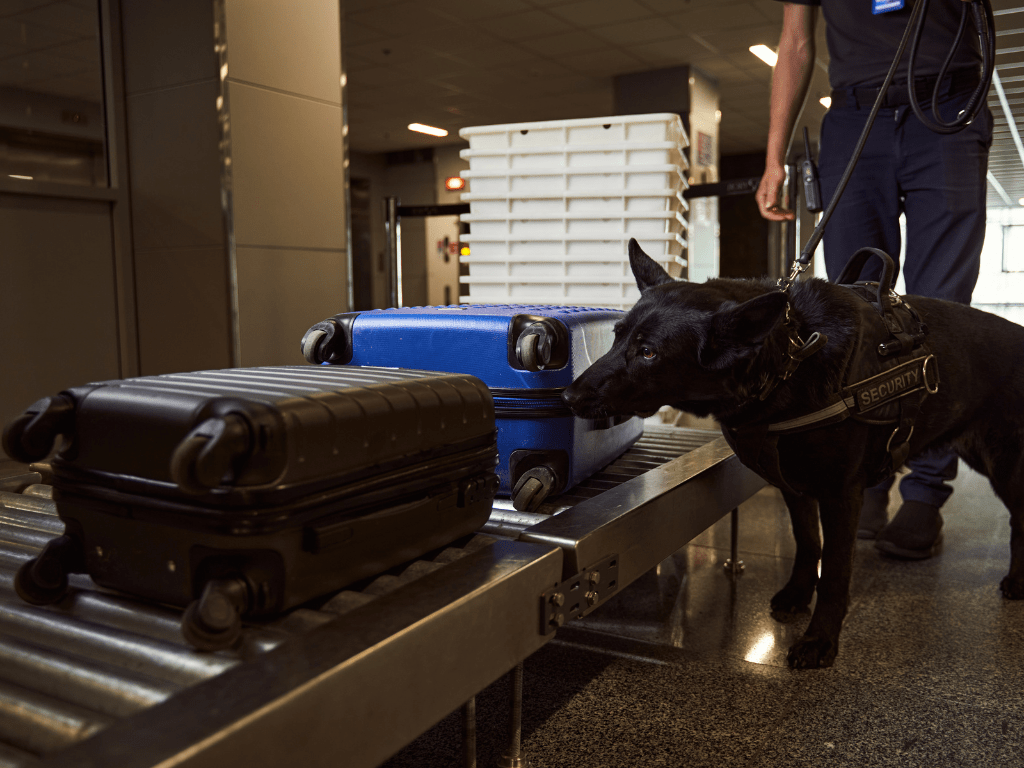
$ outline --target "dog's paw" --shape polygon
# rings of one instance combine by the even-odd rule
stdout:
[[[813,593],[813,586],[810,590],[788,584],[773,597],[770,602],[772,618],[782,623],[792,623],[800,616],[808,614],[811,597]]]
[[[787,658],[790,669],[807,669],[826,668],[832,666],[838,650],[837,642],[825,637],[817,637],[805,635],[790,648]]]
[[[1015,600],[1024,599],[1024,579],[1018,578],[1013,578],[1006,576],[1001,582],[1000,586],[1003,596],[1008,599]]]

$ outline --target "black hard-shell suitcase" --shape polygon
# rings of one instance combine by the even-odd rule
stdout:
[[[184,637],[198,647],[212,649],[228,646],[239,636],[242,618],[270,616],[443,546],[485,524],[497,486],[494,408],[488,388],[473,376],[390,369],[292,366],[196,372],[102,382],[76,387],[37,402],[5,428],[2,446],[13,459],[32,462],[48,455],[58,434],[65,440],[52,461],[55,502],[67,530],[20,570],[15,586],[23,598],[38,605],[57,601],[67,591],[67,573],[87,572],[97,584],[188,608],[182,623]]]

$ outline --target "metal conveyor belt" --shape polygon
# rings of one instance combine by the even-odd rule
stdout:
[[[293,611],[279,620],[246,628],[240,648],[211,654],[193,651],[179,635],[180,611],[98,588],[86,576],[72,576],[72,593],[55,607],[39,608],[22,603],[12,589],[17,568],[63,529],[46,485],[22,469],[0,478],[0,529],[0,768],[80,765],[148,768],[158,765],[333,765],[341,753],[347,766],[374,767],[551,639],[538,629],[539,596],[555,584],[611,553],[619,555],[620,589],[757,491],[764,483],[741,465],[715,433],[654,426],[624,455],[578,488],[547,501],[535,515],[520,514],[500,499],[484,531],[456,545],[338,593],[325,602]]]

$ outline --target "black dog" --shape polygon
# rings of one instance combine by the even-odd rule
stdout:
[[[819,598],[805,634],[789,649],[789,663],[794,669],[831,666],[847,606],[856,533],[864,490],[892,473],[904,459],[934,445],[950,445],[968,465],[986,476],[1011,514],[1011,564],[1000,588],[1008,599],[1024,599],[1024,328],[991,314],[950,302],[914,296],[906,300],[926,326],[927,349],[934,357],[899,377],[884,375],[889,389],[926,379],[904,451],[891,462],[894,421],[849,418],[831,413],[842,394],[846,367],[859,341],[865,301],[853,289],[816,279],[794,283],[786,293],[767,280],[712,279],[703,284],[676,282],[631,240],[628,254],[642,297],[616,327],[614,347],[583,374],[564,392],[564,400],[578,416],[592,418],[651,412],[665,404],[699,416],[715,416],[732,444],[743,435],[771,436],[768,425],[798,425],[809,414],[819,414],[817,424],[775,434],[777,452],[754,467],[783,489],[798,547],[790,580],[770,601],[775,616],[786,620],[807,609],[816,588]],[[887,388],[875,386],[855,393],[867,401]],[[937,386],[935,362],[941,362],[941,386]],[[824,548],[819,537],[819,505]]]

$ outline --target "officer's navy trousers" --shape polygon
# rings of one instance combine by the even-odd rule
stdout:
[[[993,118],[986,105],[962,132],[945,135],[934,133],[921,123],[908,104],[881,108],[859,160],[834,214],[825,229],[824,254],[828,278],[835,281],[851,256],[861,247],[877,247],[898,261],[901,248],[899,215],[906,215],[906,246],[902,266],[908,295],[923,295],[969,304],[978,276],[986,221],[986,177]],[[841,107],[829,109],[822,124],[819,166],[824,206],[832,199],[873,104],[857,102],[855,94],[848,91]],[[952,491],[946,481],[956,477],[957,459],[950,449],[934,450],[907,462],[911,471],[899,485],[903,499],[941,506]],[[951,120],[966,102],[969,93],[945,94],[939,111],[944,120]],[[859,279],[878,280],[881,264],[871,258]],[[921,105],[931,115],[929,97]]]

